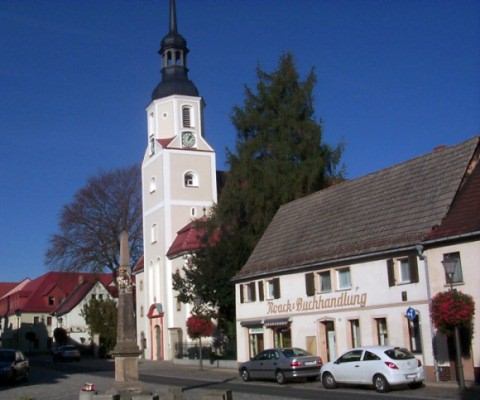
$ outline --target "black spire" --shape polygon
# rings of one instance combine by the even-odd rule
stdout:
[[[198,91],[193,82],[188,79],[187,56],[188,51],[186,40],[177,31],[176,7],[175,0],[170,0],[169,27],[169,33],[162,39],[159,53],[162,59],[162,79],[152,93],[152,100],[169,96],[175,94],[181,95],[198,96]]]

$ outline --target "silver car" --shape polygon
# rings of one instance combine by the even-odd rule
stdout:
[[[390,387],[396,385],[408,384],[411,388],[420,387],[424,380],[424,370],[421,364],[420,360],[416,359],[414,355],[406,349],[398,347],[388,346],[372,346],[370,347],[361,347],[350,350],[334,361],[326,363],[321,370],[321,374],[323,386],[328,389],[335,388],[338,383],[373,385],[378,392],[385,392],[389,391]]]
[[[239,371],[241,378],[245,381],[252,379],[275,379],[277,383],[282,384],[286,382],[286,380],[300,378],[305,378],[312,381],[318,379],[322,362],[321,358],[313,355],[299,348],[273,348],[261,352],[249,361],[240,364]]]

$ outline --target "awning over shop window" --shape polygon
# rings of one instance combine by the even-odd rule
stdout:
[[[243,327],[251,328],[252,327],[260,327],[263,325],[261,320],[253,320],[251,321],[243,321],[239,324]]]
[[[290,322],[288,318],[282,318],[280,319],[273,319],[265,320],[264,322],[264,326],[267,327],[281,327],[288,326],[288,325]]]

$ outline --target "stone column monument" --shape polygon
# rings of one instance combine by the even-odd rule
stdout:
[[[120,260],[117,277],[118,296],[117,327],[117,342],[113,352],[115,359],[115,381],[119,384],[118,387],[130,391],[136,391],[140,390],[139,376],[138,371],[138,357],[140,353],[136,340],[136,329],[133,296],[133,287],[130,272],[130,263],[128,239],[128,233],[124,230],[120,235]]]

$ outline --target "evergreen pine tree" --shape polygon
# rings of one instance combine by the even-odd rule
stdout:
[[[232,121],[237,131],[236,150],[227,154],[227,161],[230,167],[219,201],[208,224],[210,234],[221,232],[217,241],[207,240],[204,248],[195,254],[191,267],[174,277],[174,288],[180,292],[180,301],[200,300],[217,309],[220,317],[219,326],[227,321],[234,322],[235,316],[234,288],[231,279],[245,263],[257,242],[278,209],[283,204],[329,186],[343,177],[338,167],[342,151],[341,146],[332,147],[322,142],[322,127],[315,117],[312,92],[316,82],[315,74],[312,70],[304,81],[300,80],[292,55],[288,53],[280,58],[278,69],[270,74],[257,68],[258,81],[255,92],[246,87],[244,104],[233,109]]]

